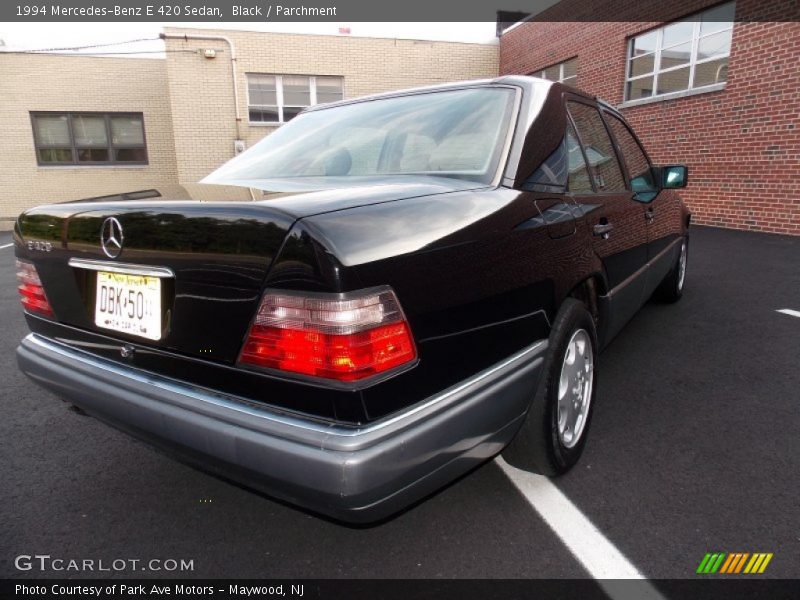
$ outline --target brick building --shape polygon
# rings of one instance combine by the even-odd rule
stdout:
[[[434,83],[496,76],[498,71],[498,45],[340,36],[283,34],[224,30],[167,28],[166,59],[146,59],[0,53],[0,127],[6,142],[0,150],[0,189],[0,229],[9,229],[20,211],[38,204],[197,181],[234,155],[237,147],[249,147],[309,104]],[[201,193],[196,185],[191,193]]]
[[[505,31],[500,40],[500,74],[531,74],[565,82],[597,95],[619,107],[636,129],[655,163],[685,162],[690,166],[690,186],[681,193],[692,209],[694,222],[742,229],[800,234],[800,134],[800,22],[784,20],[792,17],[787,10],[798,11],[798,3],[781,0],[738,0],[722,3],[712,0],[683,0],[663,4],[660,22],[644,22],[644,3],[615,3],[614,22],[591,22],[609,18],[608,3],[563,0],[531,21],[518,23]]]

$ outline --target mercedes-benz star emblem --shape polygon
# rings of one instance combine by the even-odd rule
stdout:
[[[110,258],[117,258],[122,251],[124,239],[122,226],[117,219],[113,217],[109,217],[103,223],[101,231],[101,246],[105,254]]]

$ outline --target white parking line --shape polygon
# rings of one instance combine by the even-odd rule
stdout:
[[[776,312],[800,318],[800,311],[795,310],[791,309],[777,309]]]
[[[530,504],[582,565],[611,598],[634,597],[641,599],[664,600],[664,598],[646,578],[548,478],[516,469],[499,457],[495,461]],[[639,582],[622,582],[613,580],[643,580]]]
[[[9,243],[9,244],[0,245],[0,250],[13,246],[13,243]]]

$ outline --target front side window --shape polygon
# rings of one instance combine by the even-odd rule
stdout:
[[[70,113],[36,112],[31,114],[38,164],[48,166],[66,165],[99,166],[110,164],[124,165],[131,164],[147,164],[147,154],[144,133],[143,117],[141,113]]]
[[[614,115],[604,111],[604,115],[616,141],[628,170],[631,188],[643,200],[650,199],[650,195],[657,191],[653,177],[650,163],[638,141],[624,122]]]
[[[343,77],[332,76],[283,75],[249,73],[247,77],[248,87],[248,110],[250,123],[270,123],[275,124],[288,122],[305,108],[315,104],[333,102],[343,99]]]
[[[345,183],[349,185],[374,184],[376,177],[384,181],[388,178],[413,176],[444,177],[489,183],[496,173],[511,120],[516,91],[506,87],[481,87],[384,98],[309,111],[302,114],[208,176],[204,182],[240,185],[258,181],[258,187],[275,191],[295,191],[324,189]]]
[[[702,12],[686,20],[672,23],[632,38],[629,42],[627,65],[625,98],[629,101],[657,97],[725,82],[727,78],[728,61],[730,53],[735,5],[733,1]]]
[[[626,188],[620,165],[607,130],[598,110],[591,106],[577,102],[567,102],[568,111],[574,123],[587,160],[593,176],[596,190],[601,192],[622,191]]]
[[[532,72],[531,75],[540,77],[551,81],[565,83],[571,85],[575,85],[577,78],[577,58],[573,58],[568,60],[548,67],[539,71]]]

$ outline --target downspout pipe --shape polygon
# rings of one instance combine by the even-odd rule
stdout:
[[[170,39],[183,40],[187,43],[190,39],[193,40],[223,41],[229,46],[231,58],[231,68],[233,91],[235,109],[236,131],[236,139],[241,141],[240,128],[241,117],[240,113],[238,87],[237,80],[237,72],[236,55],[234,43],[229,37],[216,35],[192,34],[181,34],[161,33],[159,37],[164,40]]]

